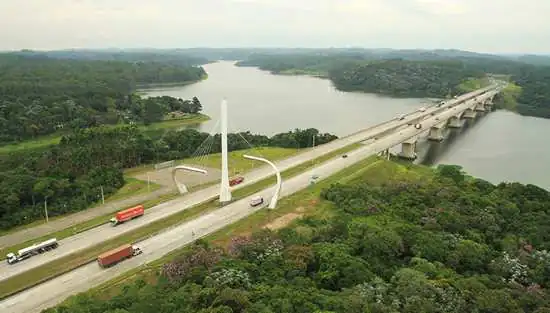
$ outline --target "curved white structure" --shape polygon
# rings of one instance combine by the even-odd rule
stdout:
[[[181,170],[185,171],[189,171],[201,173],[206,175],[207,171],[205,170],[187,166],[183,165],[180,165],[173,168],[172,173],[172,177],[174,182],[180,193],[180,194],[184,194],[188,192],[188,188],[185,184],[178,181],[176,176],[176,172]]]
[[[272,198],[268,207],[268,208],[273,209],[275,208],[277,203],[278,199],[282,186],[282,179],[280,173],[280,172],[274,163],[264,158],[257,157],[248,155],[243,155],[243,157],[247,159],[254,160],[266,163],[270,165],[274,170],[276,174],[277,180],[276,186],[273,197]]]
[[[231,201],[232,197],[229,182],[228,159],[227,124],[227,103],[225,99],[221,102],[221,114],[220,118],[221,122],[221,164],[221,174],[220,191],[219,200],[221,204]]]

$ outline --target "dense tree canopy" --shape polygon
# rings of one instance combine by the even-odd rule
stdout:
[[[141,122],[150,122],[151,116],[147,115],[152,100],[144,101],[131,93],[140,85],[160,83],[189,82],[198,81],[206,75],[202,67],[155,62],[133,62],[81,60],[62,60],[46,58],[42,56],[24,56],[17,54],[0,54],[0,142],[12,142],[52,133],[61,128],[79,128],[130,121]]]
[[[374,62],[345,68],[336,69],[330,72],[329,77],[338,89],[349,91],[361,91],[403,97],[444,97],[448,95],[454,95],[460,92],[458,88],[461,83],[469,78],[480,78],[484,76],[483,72],[468,70],[464,68],[461,62],[453,61],[415,61],[390,60]]]
[[[332,56],[312,54],[270,55],[254,54],[247,59],[237,63],[237,66],[250,66],[259,67],[260,69],[269,71],[274,74],[306,74],[327,77],[330,70],[341,67],[343,65],[365,60],[365,56],[351,54],[349,55],[340,55]]]
[[[60,144],[38,150],[24,150],[0,156],[0,228],[4,229],[31,222],[42,217],[44,199],[48,201],[49,215],[53,216],[81,210],[100,199],[100,185],[107,196],[124,185],[122,169],[148,163],[187,158],[194,155],[209,135],[192,129],[165,132],[161,138],[154,140],[134,125],[115,127],[100,127],[85,129],[78,129],[62,138]],[[270,138],[266,136],[245,132],[237,134],[228,134],[228,147],[230,151],[250,148],[250,144],[254,146],[273,146],[289,148],[300,148],[311,147],[314,135],[316,144],[323,144],[338,138],[330,134],[321,134],[315,129],[297,130],[292,132],[277,134]],[[209,153],[217,153],[221,151],[221,140],[219,133],[209,140],[213,143]],[[168,104],[177,107],[186,101],[165,100]]]
[[[422,180],[389,180],[380,185],[367,184],[360,177],[345,185],[334,185],[323,192],[322,197],[333,203],[333,214],[328,217],[306,217],[293,226],[275,233],[264,231],[249,236],[233,238],[226,250],[221,250],[199,241],[185,254],[164,265],[156,285],[139,280],[123,287],[120,294],[109,300],[84,294],[75,297],[65,305],[43,311],[47,313],[76,312],[98,313],[130,312],[134,313],[219,312],[276,313],[331,312],[480,313],[498,312],[537,313],[550,312],[550,296],[546,290],[550,285],[550,227],[547,209],[550,205],[550,193],[535,186],[512,183],[494,185],[484,181],[466,177],[459,167],[444,167]]]
[[[518,99],[519,104],[517,108],[518,113],[525,115],[542,117],[546,118],[550,118],[550,66],[538,67],[531,67],[525,68],[517,74],[512,76],[512,80],[518,85],[522,87],[522,91]]]

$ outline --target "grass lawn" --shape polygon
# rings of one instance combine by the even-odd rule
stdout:
[[[234,151],[228,153],[228,163],[230,176],[252,170],[254,168],[267,165],[265,163],[246,159],[242,155],[249,155],[266,158],[271,161],[276,161],[284,159],[303,151],[304,150],[296,149],[273,147],[260,147]],[[221,153],[217,153],[201,158],[194,158],[178,161],[179,164],[193,164],[211,168],[221,168]]]
[[[42,148],[59,143],[64,133],[56,133],[50,135],[42,136],[35,139],[27,140],[22,142],[0,146],[0,154],[1,154],[28,149],[33,149]],[[140,125],[139,128],[143,130],[152,132],[162,130],[177,128],[189,125],[201,123],[210,119],[207,115],[201,114],[200,113],[187,116],[181,119],[175,120],[169,120],[151,124],[152,125]],[[108,127],[115,127],[121,125],[105,125]]]
[[[274,147],[259,147],[250,149],[240,150],[229,152],[228,157],[228,163],[230,176],[248,171],[254,168],[264,166],[264,163],[254,161],[245,159],[242,155],[246,154],[266,158],[271,161],[275,161],[287,158],[305,150],[299,149],[294,149]],[[217,153],[206,156],[191,158],[180,160],[176,160],[176,164],[190,164],[219,169],[221,168],[221,153]],[[149,164],[147,165],[141,166],[125,170],[125,175],[130,176],[141,174],[155,169],[153,164]]]
[[[468,79],[464,81],[459,85],[459,89],[464,93],[473,91],[490,85],[489,79],[485,78],[468,78]]]
[[[168,119],[161,122],[154,123],[149,125],[139,125],[139,129],[147,131],[152,131],[162,129],[172,129],[184,126],[191,124],[196,124],[204,122],[210,120],[209,116],[199,113],[197,114],[190,114],[177,119]],[[113,128],[117,125],[112,125]]]
[[[503,108],[512,111],[516,111],[516,109],[518,104],[517,102],[517,98],[521,95],[522,91],[522,87],[519,86],[513,83],[508,83],[508,84],[502,91],[500,95],[500,101],[496,104]]]
[[[8,279],[0,287],[0,299],[38,284],[84,264],[93,261],[100,253],[125,243],[132,242],[136,242],[158,233],[165,229],[182,223],[218,208],[218,203],[215,199],[208,202],[192,208],[179,212],[135,230],[103,242],[100,244],[87,249],[48,263]],[[281,173],[282,177],[286,178],[294,176],[330,159],[337,157],[341,154],[363,146],[359,144],[354,144],[292,168]],[[264,189],[269,186],[275,184],[275,176],[260,181],[254,184],[238,189],[233,192],[234,201]],[[62,235],[69,236],[74,233],[72,228],[67,230],[62,231],[58,239]],[[153,203],[145,203],[149,208]],[[166,198],[175,197],[172,195],[167,195]],[[164,198],[161,202],[168,201]],[[106,222],[103,218],[102,223]]]

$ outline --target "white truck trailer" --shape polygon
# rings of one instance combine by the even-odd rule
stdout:
[[[31,246],[18,250],[17,254],[13,253],[8,253],[6,257],[8,264],[13,264],[41,253],[57,248],[58,244],[56,237],[43,242],[31,245]]]

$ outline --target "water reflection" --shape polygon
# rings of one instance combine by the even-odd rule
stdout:
[[[418,146],[418,159],[414,162],[416,163],[429,166],[437,165],[442,158],[450,152],[452,152],[453,148],[457,141],[464,137],[469,135],[476,126],[479,127],[482,123],[482,119],[487,118],[487,113],[479,114],[475,119],[471,119],[465,120],[462,128],[449,128],[445,129],[445,138],[441,142],[424,140]]]

